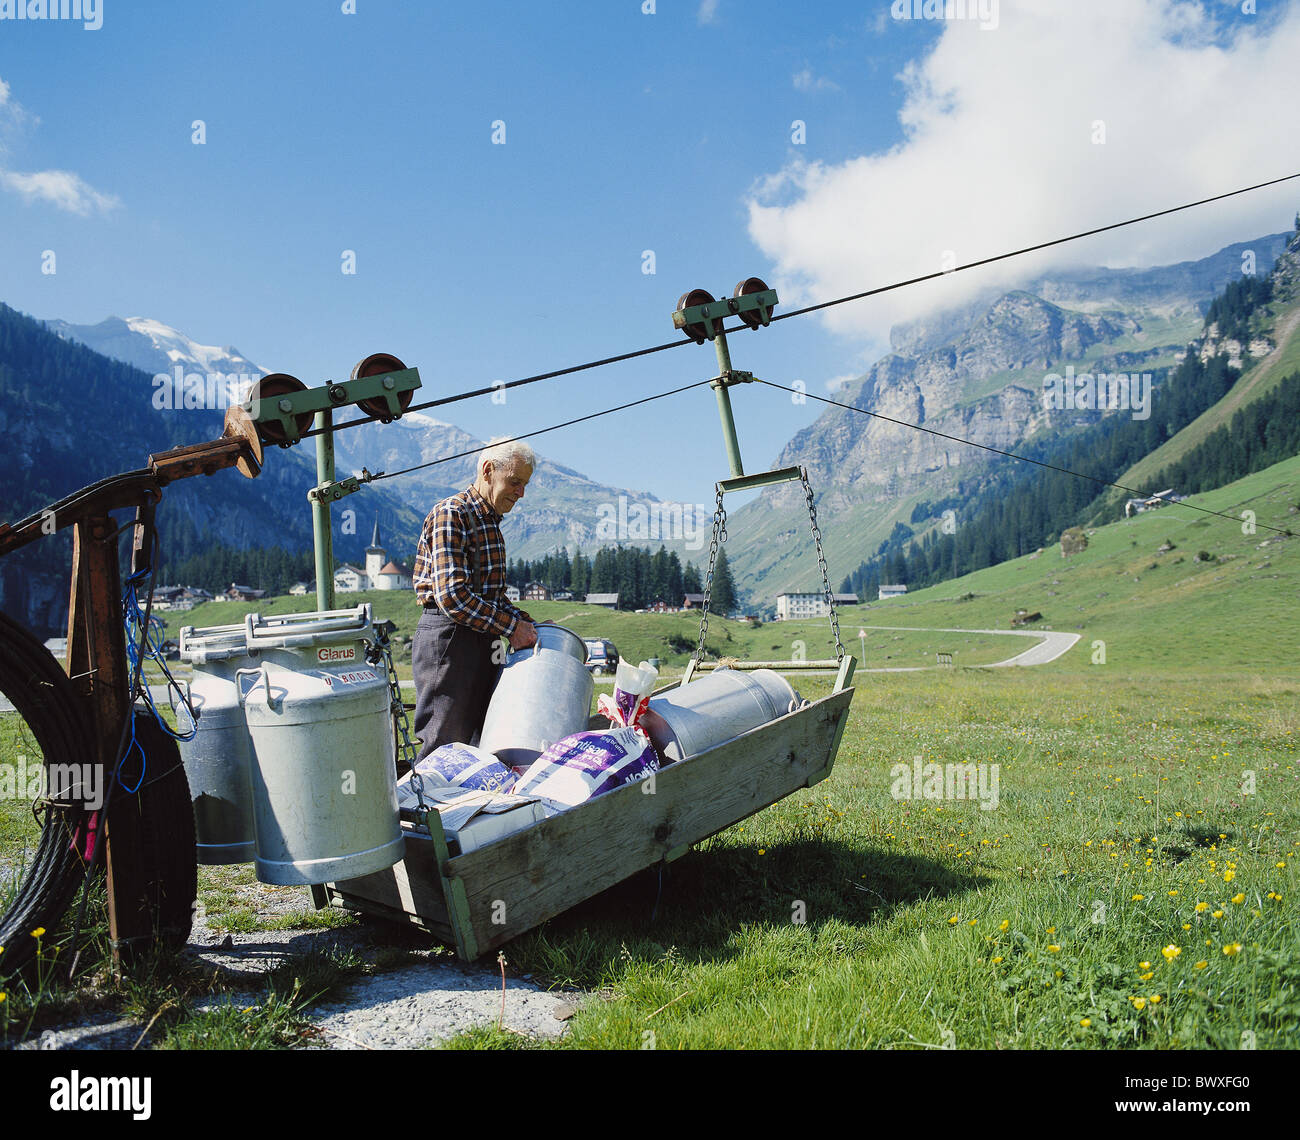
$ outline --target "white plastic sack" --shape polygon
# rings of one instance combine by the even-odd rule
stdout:
[[[485,791],[508,792],[515,782],[515,774],[491,753],[475,746],[461,743],[450,743],[440,746],[416,764],[416,770],[423,776],[433,775],[451,785]]]
[[[601,694],[597,703],[598,711],[609,719],[614,726],[637,728],[641,717],[647,709],[650,697],[658,678],[658,671],[645,660],[638,667],[621,660],[617,668],[613,696]]]
[[[592,731],[574,734],[552,745],[529,767],[512,790],[517,795],[535,796],[554,809],[572,807],[625,784],[647,778],[658,770],[658,760],[649,739],[635,728],[622,727],[604,731]]]

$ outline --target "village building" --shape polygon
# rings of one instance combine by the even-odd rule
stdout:
[[[829,615],[830,607],[823,592],[784,592],[776,596],[776,620],[789,620]],[[835,593],[831,595],[836,606],[853,605],[858,604],[857,594]]]

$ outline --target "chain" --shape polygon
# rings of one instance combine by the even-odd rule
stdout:
[[[716,505],[707,571],[704,586],[704,599],[701,616],[701,623],[698,643],[694,658],[697,664],[703,659],[714,570],[720,545],[727,540],[726,521],[726,514],[723,502],[723,491],[720,484],[716,484]]]
[[[829,608],[830,618],[836,650],[837,661],[842,661],[845,655],[845,649],[841,641],[837,614],[830,585],[828,568],[823,549],[821,535],[817,520],[815,502],[812,488],[805,468],[801,467],[800,474],[810,515],[810,521],[819,567],[822,577],[824,592]]]
[[[373,665],[382,661],[386,669],[390,695],[390,711],[396,722],[400,736],[400,742],[398,746],[399,758],[409,766],[412,785],[416,794],[418,811],[426,811],[423,781],[417,769],[418,750],[410,735],[410,726],[400,689],[400,685],[392,655],[389,637],[391,622],[382,622],[374,627],[375,639],[372,650],[366,655]]]

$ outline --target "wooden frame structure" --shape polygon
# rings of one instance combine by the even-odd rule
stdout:
[[[412,924],[455,949],[462,960],[471,961],[647,867],[679,858],[693,846],[802,788],[829,777],[845,727],[854,691],[850,686],[855,661],[847,655],[840,663],[833,693],[692,758],[663,767],[653,778],[623,787],[465,854],[450,856],[437,811],[417,822],[404,819],[406,858],[387,870],[312,889],[318,907],[332,905]],[[592,716],[590,728],[608,728],[605,717]]]

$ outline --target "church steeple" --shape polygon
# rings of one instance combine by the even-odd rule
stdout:
[[[380,588],[380,577],[381,571],[387,560],[386,551],[381,545],[378,516],[376,516],[371,544],[367,549],[365,555],[365,566],[369,589]]]

